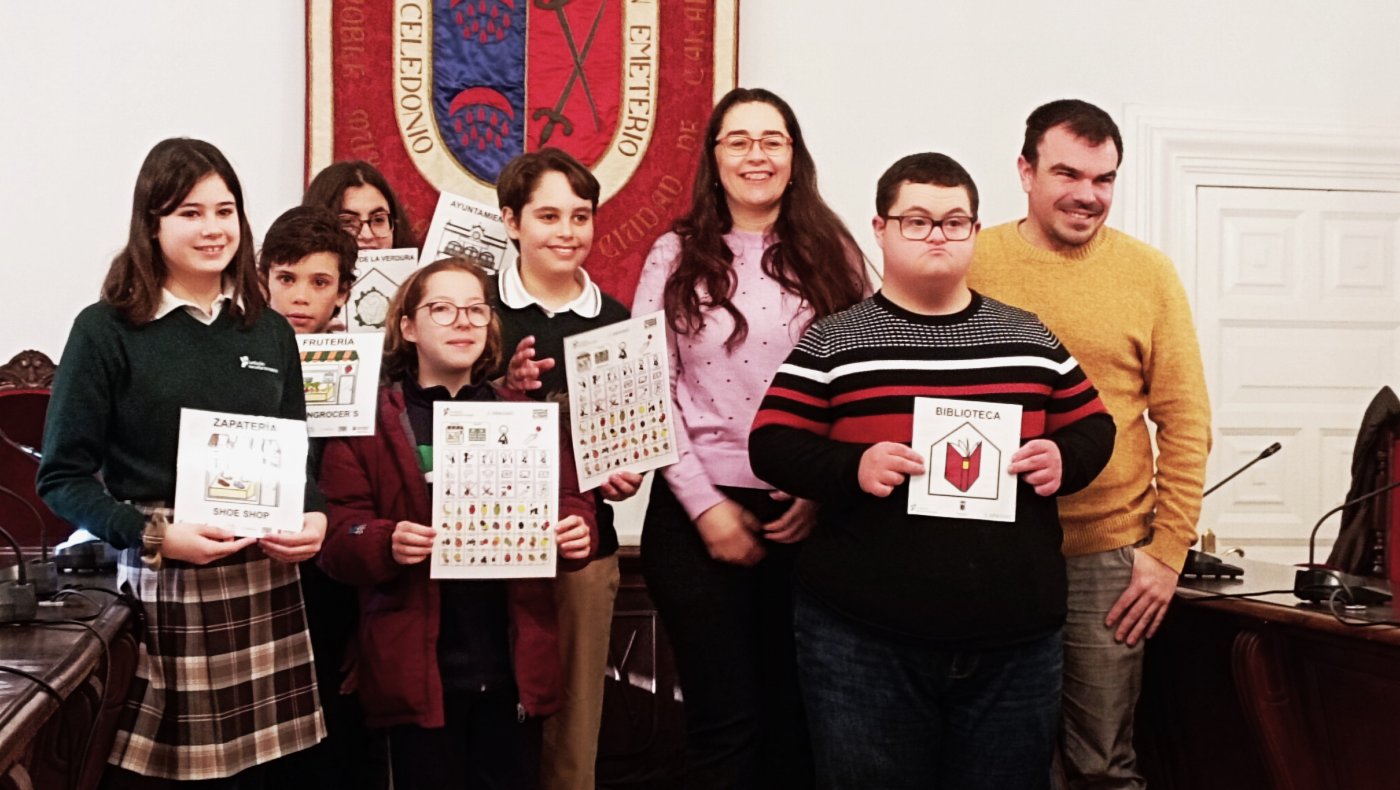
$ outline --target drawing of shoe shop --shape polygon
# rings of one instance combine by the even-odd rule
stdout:
[[[227,502],[274,507],[278,504],[281,461],[280,443],[276,440],[243,435],[239,436],[222,433],[212,433],[209,440],[210,455],[205,474],[204,499],[210,502]]]
[[[321,405],[330,404],[345,405],[354,403],[355,386],[359,365],[359,355],[354,349],[345,350],[307,351],[300,354],[305,398],[307,405]]]

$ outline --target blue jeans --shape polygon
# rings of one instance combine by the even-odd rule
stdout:
[[[1012,647],[975,651],[955,651],[893,640],[837,614],[798,589],[795,612],[795,628],[801,685],[815,756],[819,788],[948,788],[952,790],[1047,788],[1060,717],[1062,649],[1060,632]]]

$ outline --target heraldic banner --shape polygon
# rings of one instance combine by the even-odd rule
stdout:
[[[307,0],[307,180],[334,161],[362,158],[382,171],[407,209],[420,243],[443,190],[496,206],[495,181],[506,162],[520,153],[550,146],[564,149],[589,166],[603,186],[593,248],[587,265],[591,278],[622,303],[629,303],[648,247],[688,205],[697,158],[708,145],[703,128],[715,100],[734,86],[737,48],[737,0]]]

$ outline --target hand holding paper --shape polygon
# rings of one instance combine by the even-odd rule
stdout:
[[[436,531],[432,527],[407,521],[399,521],[391,537],[391,553],[395,562],[404,565],[416,564],[428,558],[432,552]]]
[[[205,565],[240,551],[256,541],[255,537],[235,538],[232,531],[211,525],[188,522],[173,522],[166,527],[160,553],[166,559],[183,561],[198,565]]]
[[[879,442],[866,450],[862,455],[858,470],[858,480],[862,490],[877,497],[886,497],[909,476],[924,473],[924,463],[919,453],[904,445],[893,442]]]
[[[276,533],[267,535],[260,539],[260,545],[263,551],[269,558],[287,563],[295,563],[310,559],[319,552],[325,533],[327,522],[325,514],[318,512],[308,512],[303,515],[303,529],[296,533]]]
[[[572,515],[560,521],[556,527],[556,537],[559,556],[564,559],[579,560],[588,558],[591,551],[590,535],[588,526],[580,516]]]
[[[604,498],[609,501],[618,502],[628,499],[636,494],[640,488],[643,478],[641,474],[629,471],[623,471],[612,474],[600,487]]]
[[[1012,456],[1008,470],[1011,474],[1024,475],[1025,482],[1033,486],[1037,495],[1048,497],[1054,495],[1059,488],[1063,472],[1062,460],[1058,445],[1048,439],[1036,439],[1028,442],[1017,450]]]

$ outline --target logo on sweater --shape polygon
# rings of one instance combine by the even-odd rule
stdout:
[[[240,367],[246,369],[254,370],[276,374],[279,373],[279,369],[266,365],[264,362],[250,359],[246,354],[240,357]]]

